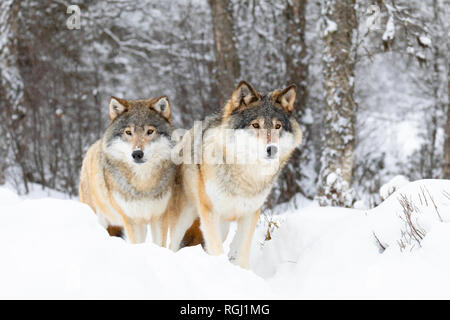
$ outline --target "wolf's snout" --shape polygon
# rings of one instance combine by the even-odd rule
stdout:
[[[271,158],[275,157],[278,152],[278,147],[274,145],[269,145],[269,147],[268,145],[266,149],[267,155],[270,159]]]
[[[144,155],[144,152],[140,150],[136,150],[132,152],[132,156],[134,160],[138,162],[139,161],[141,161]]]

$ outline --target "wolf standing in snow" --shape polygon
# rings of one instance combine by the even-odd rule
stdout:
[[[242,81],[235,90],[226,105],[219,113],[206,118],[200,130],[193,128],[183,138],[182,144],[190,146],[182,152],[189,155],[197,153],[202,160],[198,163],[187,164],[184,160],[179,169],[179,177],[180,183],[175,185],[177,189],[174,204],[178,207],[169,214],[171,233],[171,250],[177,250],[180,245],[190,245],[185,242],[187,234],[191,239],[197,239],[192,229],[199,225],[197,220],[193,225],[195,219],[200,215],[200,225],[207,251],[215,256],[223,253],[222,243],[226,238],[231,220],[238,222],[237,232],[231,245],[229,256],[232,261],[243,267],[248,267],[250,246],[254,231],[260,214],[260,210],[269,193],[276,178],[296,147],[300,145],[302,138],[302,132],[298,123],[292,115],[296,95],[295,86],[290,86],[282,90],[276,90],[268,94],[260,94],[247,83]],[[200,152],[196,151],[195,134],[196,130],[201,135]],[[190,226],[189,232],[185,233]]]
[[[83,161],[79,189],[80,200],[90,206],[98,216],[99,220],[107,229],[110,235],[122,235],[123,230],[130,243],[138,243],[146,241],[147,225],[151,224],[153,240],[158,245],[165,246],[168,225],[166,213],[169,200],[172,194],[172,186],[175,174],[175,168],[171,160],[170,155],[172,148],[171,134],[173,130],[170,118],[170,105],[167,96],[145,100],[127,100],[111,97],[109,111],[111,122],[102,139],[98,141],[90,147]]]

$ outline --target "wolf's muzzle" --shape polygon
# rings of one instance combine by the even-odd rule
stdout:
[[[136,163],[140,163],[144,162],[142,160],[144,156],[144,152],[140,150],[136,150],[132,152],[132,157]]]
[[[278,147],[275,145],[268,145],[266,148],[266,153],[267,157],[272,159],[276,157],[278,152]]]

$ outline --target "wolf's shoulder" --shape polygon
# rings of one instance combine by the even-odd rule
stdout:
[[[97,153],[101,151],[101,147],[102,139],[99,139],[93,143],[87,150],[86,153],[86,157],[90,155],[96,154]]]
[[[220,111],[217,111],[205,117],[202,124],[203,133],[207,130],[211,128],[213,128],[219,126],[221,122],[221,117],[222,115]]]

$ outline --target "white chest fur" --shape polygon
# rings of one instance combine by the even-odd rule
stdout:
[[[128,200],[124,199],[120,194],[116,193],[115,192],[114,197],[118,204],[129,218],[134,219],[142,219],[148,221],[155,217],[162,215],[165,211],[167,207],[168,202],[172,192],[167,192],[163,197],[156,199]]]
[[[270,191],[270,188],[267,189],[255,196],[249,197],[238,196],[233,196],[225,192],[214,182],[206,182],[206,192],[212,203],[214,212],[220,215],[224,220],[235,220],[242,216],[256,212],[263,204]]]

